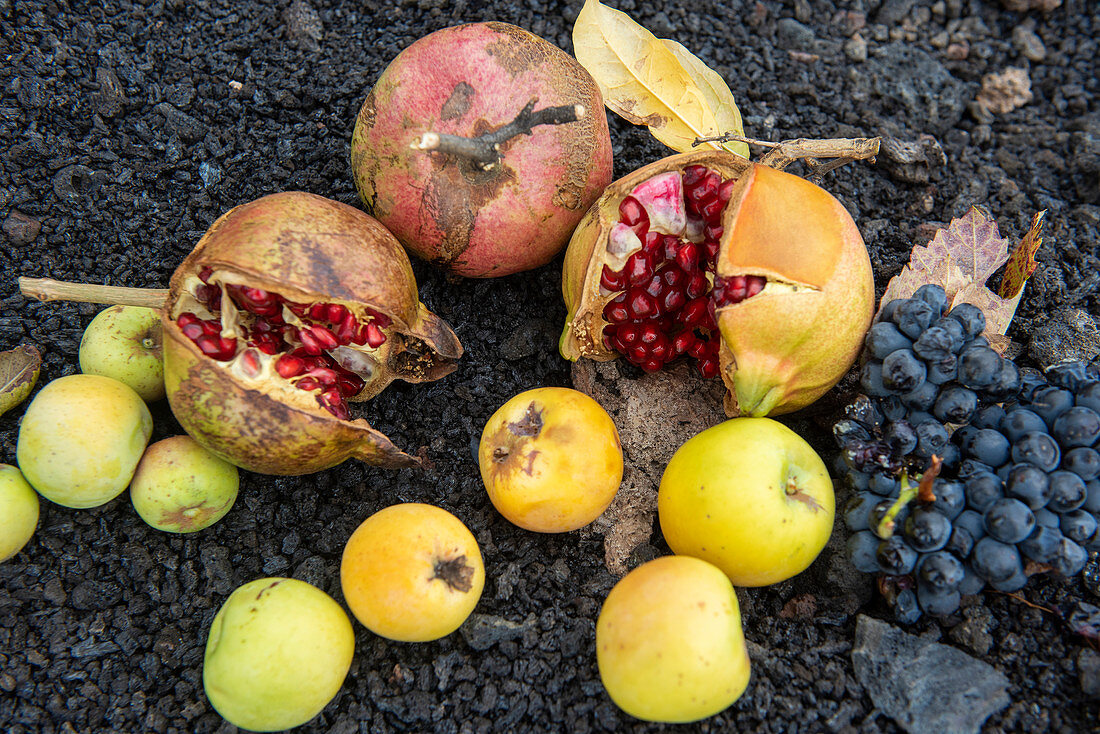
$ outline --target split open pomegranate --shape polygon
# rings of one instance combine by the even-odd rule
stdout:
[[[420,304],[407,256],[392,235],[368,215],[340,203],[309,194],[292,192],[272,195],[233,209],[214,224],[173,276],[165,311],[166,385],[172,409],[188,433],[214,453],[246,469],[273,474],[302,474],[329,467],[351,456],[382,466],[405,466],[417,463],[362,419],[353,419],[348,403],[372,398],[395,378],[413,382],[436,379],[452,371],[463,349],[449,327]]]
[[[702,151],[673,156],[645,167],[612,184],[582,220],[569,245],[563,276],[563,291],[569,312],[559,349],[568,360],[584,356],[604,361],[621,356],[650,373],[677,359],[688,359],[704,378],[722,377],[729,389],[726,407],[730,415],[782,413],[806,406],[834,385],[854,361],[872,314],[873,282],[869,257],[851,217],[831,195],[807,181],[724,152]]]

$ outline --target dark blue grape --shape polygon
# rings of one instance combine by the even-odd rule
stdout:
[[[984,515],[984,525],[988,535],[1004,543],[1013,544],[1020,542],[1030,535],[1036,524],[1034,515],[1027,505],[1017,499],[1009,498],[1003,498],[992,503],[987,509]]]
[[[977,428],[983,428],[1001,431],[1006,415],[1006,410],[1000,405],[994,404],[984,406],[978,409],[971,418],[971,425]]]
[[[1061,460],[1061,453],[1058,444],[1050,434],[1039,432],[1030,432],[1025,434],[1013,444],[1011,455],[1014,463],[1031,463],[1046,472],[1051,472],[1058,468]]]
[[[1028,578],[1022,568],[1012,576],[1002,581],[994,582],[990,582],[990,586],[994,589],[1001,592],[1008,593],[1019,591],[1027,584]]]
[[[1093,380],[1080,386],[1075,397],[1075,403],[1077,406],[1090,408],[1100,413],[1100,381]]]
[[[967,344],[964,345],[964,349],[971,347],[976,347],[989,348],[990,344],[987,338],[983,335],[978,335],[968,340]]]
[[[933,454],[940,455],[949,441],[949,435],[943,425],[938,422],[932,421],[916,424],[915,428],[918,438],[918,446],[912,453],[920,458],[930,458]]]
[[[983,398],[990,401],[999,402],[1008,400],[1017,396],[1020,389],[1020,379],[1018,367],[1010,360],[1002,359],[997,373],[993,382],[982,390]]]
[[[957,355],[962,349],[967,339],[967,335],[961,323],[957,320],[949,316],[945,316],[934,322],[933,327],[943,329],[948,335],[951,341],[950,348],[950,352]]]
[[[846,525],[853,532],[868,529],[870,516],[874,507],[882,498],[870,492],[860,492],[850,497],[843,507],[843,518]]]
[[[890,510],[894,503],[892,499],[881,500],[873,509],[870,519],[870,530],[877,535],[882,520],[886,513]],[[907,505],[901,508],[895,517],[893,530],[896,535],[901,527],[903,528],[910,512],[910,507]]]
[[[1097,520],[1094,515],[1084,510],[1074,510],[1061,516],[1060,529],[1063,535],[1078,544],[1084,545],[1090,542],[1096,534],[1097,526]]]
[[[891,394],[883,383],[882,376],[882,363],[877,361],[868,361],[862,367],[860,373],[860,383],[861,387],[866,394],[872,397],[884,397]]]
[[[946,516],[929,508],[919,507],[911,512],[904,525],[904,531],[905,537],[911,547],[921,553],[938,550],[945,546],[951,534],[951,522]]]
[[[970,345],[959,355],[957,382],[966,388],[977,389],[985,388],[994,383],[1000,369],[1000,364],[1002,359],[998,353],[987,347]]]
[[[924,555],[919,562],[917,568],[917,574],[919,581],[937,590],[955,589],[964,577],[964,566],[960,560],[947,551],[936,551]]]
[[[1076,393],[1079,386],[1091,379],[1087,372],[1087,363],[1081,360],[1071,360],[1049,366],[1045,371],[1045,377],[1050,384]]]
[[[1092,446],[1100,436],[1100,414],[1090,408],[1084,407],[1073,407],[1064,411],[1055,419],[1051,433],[1063,448],[1086,447]]]
[[[914,427],[921,423],[929,422],[938,423],[934,416],[927,412],[920,410],[911,410],[908,415],[907,420]]]
[[[1064,576],[1071,577],[1081,572],[1088,560],[1088,553],[1082,546],[1064,536],[1059,545],[1058,551],[1049,563],[1053,568]]]
[[[969,424],[958,427],[951,435],[952,442],[960,447],[965,453],[969,453],[969,444],[976,435],[979,428]]]
[[[912,571],[918,557],[917,551],[912,548],[897,534],[888,539],[881,541],[876,551],[879,570],[883,573],[890,575],[905,575]]]
[[[939,389],[937,385],[929,382],[923,382],[914,390],[905,393],[900,396],[902,404],[911,410],[916,411],[928,411],[935,403],[939,393]]]
[[[1032,368],[1025,367],[1019,369],[1020,388],[1019,397],[1020,401],[1029,401],[1036,390],[1042,387],[1046,387],[1048,383],[1042,373],[1037,370]]]
[[[916,593],[913,589],[904,589],[899,591],[895,599],[894,606],[894,610],[895,620],[901,624],[912,624],[919,620],[922,612]]]
[[[919,387],[924,382],[927,370],[925,364],[909,349],[899,349],[889,354],[882,362],[882,380],[885,387],[893,392],[902,393],[907,393]]]
[[[955,380],[957,376],[958,358],[953,354],[946,358],[939,360],[928,362],[926,377],[927,382],[937,385],[941,385]]]
[[[964,559],[969,556],[977,539],[973,535],[970,531],[965,528],[953,524],[951,534],[948,541],[943,550],[954,554],[956,557]]]
[[[1077,475],[1071,472],[1063,470],[1059,470],[1049,474],[1050,492],[1050,498],[1047,505],[1049,509],[1057,513],[1066,513],[1078,509],[1084,504],[1087,497],[1087,490],[1085,481]]]
[[[1022,564],[1019,552],[1014,545],[1002,543],[991,537],[987,536],[979,540],[975,546],[970,559],[971,566],[975,572],[989,583],[1002,582],[1006,581],[1022,570]]]
[[[926,301],[911,298],[897,307],[893,314],[893,320],[901,332],[911,339],[916,339],[938,316]]]
[[[871,326],[865,337],[864,343],[867,351],[873,359],[882,360],[891,353],[900,349],[911,349],[914,345],[910,339],[900,332],[895,324],[888,321],[879,321]]]
[[[971,457],[991,466],[1000,466],[1008,462],[1011,457],[1011,451],[1008,439],[1001,433],[993,429],[984,428],[976,431],[974,436],[968,443],[966,453]]]
[[[1033,510],[1036,520],[1037,525],[1055,528],[1060,528],[1060,516],[1056,513],[1045,507]]]
[[[965,481],[967,503],[970,508],[980,513],[985,511],[993,502],[1005,496],[1001,479],[991,472],[985,471],[978,471],[967,477]]]
[[[864,491],[868,489],[870,480],[869,474],[849,468],[845,465],[841,475],[844,480],[845,486],[856,491]],[[843,457],[838,455],[843,465]]]
[[[1034,510],[1045,506],[1050,498],[1049,476],[1045,471],[1031,464],[1017,464],[1012,466],[1005,481],[1005,495],[1023,501],[1030,509]]]
[[[934,501],[928,506],[953,521],[965,508],[966,504],[966,494],[964,484],[960,482],[946,480],[937,478],[933,485]]]
[[[881,409],[884,420],[889,421],[895,421],[904,419],[909,411],[901,400],[899,396],[891,395],[881,399]]]
[[[842,419],[833,424],[833,434],[839,448],[842,447],[853,439],[857,439],[863,441],[868,441],[872,439],[872,434],[867,428],[857,421],[849,419]]]
[[[928,283],[923,285],[916,289],[912,298],[921,299],[929,304],[938,318],[946,311],[948,304],[946,293],[943,287],[937,284]]]
[[[882,439],[891,449],[895,454],[904,456],[909,454],[917,447],[918,439],[915,429],[905,420],[887,423],[882,432]]]
[[[1040,432],[1048,430],[1046,424],[1042,417],[1033,411],[1025,408],[1017,407],[1007,411],[1003,422],[1002,429],[1011,442],[1018,441],[1025,434],[1031,432]]]
[[[947,315],[956,320],[962,325],[966,336],[973,338],[982,333],[986,326],[986,321],[984,313],[976,306],[966,303],[961,303],[950,310]]]
[[[978,473],[985,473],[994,474],[994,468],[975,459],[968,459],[963,460],[960,464],[958,470],[957,475],[960,479],[965,480]]]
[[[942,389],[931,411],[934,416],[942,422],[959,424],[968,422],[973,413],[977,409],[978,399],[975,392],[967,388],[952,384],[947,386]]]
[[[1095,479],[1086,483],[1087,496],[1083,508],[1095,514],[1100,514],[1100,479]]]
[[[897,308],[909,299],[893,299],[883,306],[880,312],[880,320],[894,322]]]
[[[911,343],[911,348],[916,355],[927,362],[937,361],[946,359],[952,355],[953,338],[946,329],[938,326],[929,326],[919,337],[916,341]]]
[[[970,563],[964,564],[965,575],[957,589],[961,595],[975,595],[981,592],[986,585],[986,581],[974,571]]]
[[[900,483],[898,479],[892,475],[884,472],[876,472],[870,476],[868,489],[880,497],[886,497],[890,498],[897,497],[900,493]]]
[[[1059,415],[1074,406],[1074,395],[1067,390],[1051,386],[1036,388],[1026,406],[1034,412],[1041,416],[1048,427],[1052,426]]]
[[[846,542],[846,555],[854,567],[865,573],[876,573],[880,570],[876,557],[876,553],[880,540],[869,531],[862,531],[851,534]]]
[[[1059,528],[1042,525],[1036,525],[1030,536],[1018,544],[1019,549],[1028,558],[1039,563],[1049,563],[1058,553],[1063,536]]]
[[[961,459],[961,453],[956,445],[948,443],[943,448],[939,455],[945,467],[957,467]]]
[[[1076,474],[1087,482],[1100,476],[1100,453],[1093,448],[1077,447],[1063,453],[1062,464],[1063,468]]]
[[[962,528],[970,532],[975,541],[985,535],[984,524],[984,518],[982,514],[976,511],[968,509],[958,515],[953,522],[953,526],[957,528]]]
[[[917,592],[918,600],[924,612],[930,615],[944,617],[958,610],[960,603],[960,595],[957,589],[936,589],[926,584],[918,583]]]

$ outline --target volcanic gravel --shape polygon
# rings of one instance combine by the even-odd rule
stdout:
[[[340,694],[304,732],[658,731],[618,711],[600,685],[594,650],[594,620],[615,578],[604,566],[602,536],[589,530],[545,536],[518,530],[493,511],[471,452],[490,413],[521,389],[571,384],[570,367],[556,352],[563,317],[560,258],[539,270],[495,280],[460,280],[414,262],[423,302],[452,325],[467,350],[456,373],[432,385],[393,385],[366,408],[372,424],[425,461],[425,470],[386,471],[355,462],[309,476],[280,478],[243,473],[239,502],[222,522],[190,537],[157,532],[139,519],[125,494],[99,509],[71,510],[43,501],[39,530],[20,555],[0,565],[0,730],[11,732],[229,732],[202,692],[202,656],[212,615],[235,587],[261,576],[288,575],[317,585],[341,601],[338,560],[347,537],[368,514],[399,501],[427,501],[452,511],[472,529],[485,557],[488,580],[474,619],[458,633],[429,644],[391,644],[357,625],[355,660]],[[216,217],[236,205],[282,189],[306,190],[358,206],[347,155],[356,112],[378,74],[399,51],[430,31],[465,21],[507,20],[572,51],[571,28],[581,3],[408,0],[404,2],[129,0],[0,0],[0,238],[0,350],[31,342],[45,357],[39,384],[76,371],[79,339],[98,306],[29,302],[16,289],[17,274],[140,287],[165,287],[172,271]],[[823,182],[850,209],[870,249],[879,292],[933,230],[977,204],[987,207],[1009,239],[1022,237],[1035,211],[1047,210],[1044,243],[1010,335],[1023,348],[1020,364],[1057,358],[1097,339],[1100,219],[1100,113],[1097,102],[1100,6],[1090,1],[939,0],[613,3],[659,36],[676,38],[727,79],[744,114],[746,134],[758,138],[887,136],[921,152],[914,160],[848,164]],[[810,571],[789,582],[740,593],[754,671],[747,692],[729,710],[683,731],[901,731],[857,680],[851,654],[858,613],[893,620],[872,586],[831,547]],[[1015,597],[987,592],[947,623],[923,620],[909,631],[955,646],[1008,676],[1010,704],[985,722],[986,731],[1084,731],[1096,728],[1097,664],[1086,643],[1043,609],[1097,599],[1086,580],[1039,576]],[[994,113],[972,106],[984,76],[1022,68],[1034,99],[1012,111]],[[617,177],[668,152],[646,132],[610,115]],[[0,417],[0,461],[12,463],[23,405]],[[182,432],[165,402],[153,405],[155,440]],[[793,421],[823,453],[832,450],[821,417]],[[657,530],[651,548],[668,553]]]

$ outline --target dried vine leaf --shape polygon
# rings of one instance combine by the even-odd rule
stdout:
[[[1010,255],[1008,262],[997,293],[1003,298],[1018,297],[1022,291],[1025,283],[1038,266],[1034,256],[1042,243],[1042,231],[1043,221],[1046,211],[1042,210],[1033,216],[1030,229]]]
[[[29,395],[38,378],[41,364],[41,356],[35,347],[28,345],[22,345],[12,350],[0,352],[0,415],[19,404]]]
[[[1007,332],[1022,294],[1023,284],[1034,269],[1033,255],[1040,242],[1042,212],[1033,219],[1032,228],[1010,255],[1009,242],[1000,236],[996,223],[989,214],[978,207],[972,207],[965,216],[954,220],[945,228],[938,230],[929,245],[913,247],[908,265],[889,282],[880,304],[880,308],[891,300],[910,297],[921,285],[932,283],[941,285],[946,292],[951,307],[963,303],[970,303],[982,309],[987,321],[986,334],[992,344]],[[1008,262],[1008,268],[1002,281],[1001,292],[1006,294],[1005,281],[1012,277],[1009,287],[1016,289],[1011,298],[996,294],[985,285],[990,276]]]
[[[731,91],[722,78],[677,42],[658,39],[624,13],[604,6],[597,0],[586,0],[573,28],[573,40],[576,57],[595,79],[608,108],[634,124],[646,125],[659,141],[679,152],[691,151],[696,138],[717,136],[727,132],[743,136],[742,121]],[[707,143],[708,147],[724,149],[748,158],[748,147],[744,142]]]

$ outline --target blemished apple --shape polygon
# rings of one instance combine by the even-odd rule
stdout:
[[[260,732],[278,731],[298,726],[314,718],[337,694],[349,670],[354,650],[354,636],[350,619],[337,602],[321,590],[305,582],[287,578],[262,578],[243,585],[230,595],[214,617],[205,650],[203,669],[204,690],[212,706],[226,721],[245,730]]]
[[[478,453],[480,472],[492,504],[508,520],[519,527],[536,532],[565,532],[580,528],[596,519],[611,503],[620,485],[623,473],[622,449],[614,422],[598,402],[577,390],[559,387],[546,387],[529,390],[514,396],[493,414],[483,430]]]
[[[152,418],[146,404],[134,390],[115,379],[97,375],[77,374],[54,379],[39,391],[27,409],[21,422],[17,442],[17,463],[25,478],[39,494],[57,504],[72,508],[90,508],[105,504],[125,490],[145,449],[152,430]]]
[[[662,477],[658,494],[659,522],[666,541],[674,553],[697,557],[718,566],[736,586],[762,586],[788,579],[806,569],[824,548],[833,528],[835,505],[833,486],[824,462],[803,438],[783,424],[768,418],[735,418],[711,427],[685,442],[674,454]]]
[[[140,460],[130,485],[130,496],[135,509],[145,522],[159,530],[178,533],[190,533],[209,527],[227,514],[235,502],[239,487],[239,476],[237,467],[210,453],[189,436],[183,435],[164,439],[149,446]]]
[[[114,305],[97,314],[84,332],[79,349],[79,365],[84,374],[96,374],[116,379],[130,386],[148,403],[165,397],[161,320],[159,312],[151,308]]]
[[[601,679],[611,699],[626,713],[643,720],[668,723],[686,723],[712,716],[735,702],[746,689],[750,676],[750,662],[743,634],[738,601],[732,584],[721,570],[706,562],[687,556],[666,556],[649,561],[630,572],[613,587],[602,607],[596,625],[597,662]]]
[[[35,532],[39,516],[39,499],[33,488],[26,481],[17,467],[7,464],[0,464],[0,562],[6,561],[17,554],[29,541]]]

